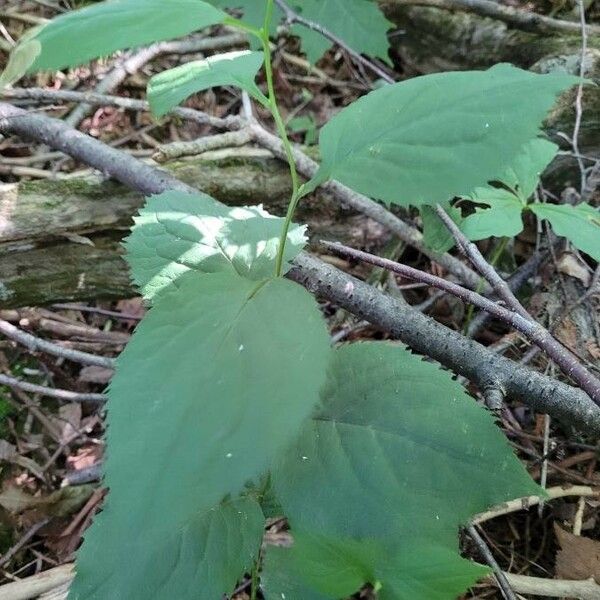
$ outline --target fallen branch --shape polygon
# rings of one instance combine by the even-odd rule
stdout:
[[[6,375],[0,374],[0,384],[27,392],[55,398],[65,401],[72,402],[89,402],[100,403],[105,402],[107,398],[105,394],[89,393],[80,393],[67,390],[57,389],[35,384],[29,383]]]
[[[475,516],[471,521],[474,524],[479,524],[501,516],[529,508],[550,500],[567,497],[600,497],[600,488],[596,488],[588,486],[558,486],[546,489],[546,496],[531,496],[517,499],[501,504]]]
[[[71,582],[74,577],[74,564],[65,564],[30,577],[1,586],[0,587],[0,597],[4,600],[30,600],[39,596],[57,589]]]
[[[110,368],[114,368],[115,363],[114,359],[65,348],[32,335],[19,329],[7,321],[0,319],[0,333],[8,338],[13,340],[24,346],[31,352],[44,352],[51,355],[87,365],[92,365]]]
[[[430,356],[455,372],[468,378],[484,390],[491,387],[504,389],[507,396],[527,403],[537,412],[545,412],[580,429],[600,433],[600,411],[583,392],[495,354],[484,347],[439,324],[407,305],[397,301],[366,284],[305,253],[301,253],[294,261],[295,267],[287,275],[318,295],[350,311],[403,341],[419,353]],[[134,158],[74,130],[60,121],[35,113],[30,113],[0,102],[0,133],[10,133],[33,139],[65,152],[133,188],[151,196],[173,188],[193,194],[195,189],[177,180],[167,172],[139,162]]]
[[[518,593],[539,596],[563,598],[569,598],[579,600],[598,600],[600,597],[600,586],[592,579],[577,581],[540,578],[508,573],[504,574],[511,588]]]
[[[600,382],[579,361],[570,351],[557,340],[541,325],[531,318],[517,300],[507,309],[477,293],[447,280],[396,262],[338,244],[322,241],[323,245],[336,255],[364,262],[390,271],[412,280],[422,282],[448,293],[489,313],[517,330],[546,353],[562,370],[564,374],[572,378],[600,408]],[[495,284],[495,291],[503,289]],[[515,311],[515,307],[521,307],[520,312]]]

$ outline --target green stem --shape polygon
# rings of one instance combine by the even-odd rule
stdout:
[[[250,596],[250,600],[257,600],[258,588],[259,588],[258,573],[258,559],[254,564],[251,573],[251,583]]]
[[[275,277],[282,276],[284,251],[288,232],[297,206],[301,196],[299,179],[296,167],[291,144],[287,135],[286,128],[279,109],[274,85],[271,52],[269,34],[275,0],[267,0],[267,4],[264,23],[261,33],[261,39],[265,60],[264,60],[268,95],[268,106],[273,116],[279,136],[280,136],[288,163],[292,182],[292,193],[280,237],[275,269]]]

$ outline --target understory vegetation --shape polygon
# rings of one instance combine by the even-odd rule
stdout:
[[[315,600],[358,598],[401,600],[551,597],[600,598],[597,444],[600,427],[600,253],[598,92],[600,35],[595,2],[547,7],[479,1],[271,0],[109,0],[76,4],[22,0],[0,10],[4,66],[0,80],[0,174],[6,181],[0,189],[0,458],[3,464],[0,497],[0,598]],[[543,37],[547,54],[536,57]]]

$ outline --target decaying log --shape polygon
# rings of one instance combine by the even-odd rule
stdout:
[[[118,183],[99,179],[79,179],[52,181],[47,180],[0,186],[0,306],[5,308],[90,298],[121,298],[133,294],[120,243],[132,224],[132,217],[144,202],[143,197]],[[221,151],[204,154],[191,160],[173,162],[166,165],[181,180],[230,205],[263,204],[273,214],[284,215],[291,189],[287,167],[262,149],[243,148],[233,151]],[[309,224],[309,232],[314,239],[346,240],[349,244],[374,247],[390,238],[381,226],[342,207],[322,194],[302,202],[296,220]]]

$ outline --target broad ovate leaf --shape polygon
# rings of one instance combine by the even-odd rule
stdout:
[[[582,203],[575,206],[566,204],[560,205],[545,203],[535,203],[530,206],[531,210],[541,219],[547,219],[555,233],[568,239],[575,247],[589,255],[596,261],[600,261],[600,211],[586,203]]]
[[[461,230],[469,240],[475,241],[492,237],[513,237],[522,231],[523,227],[522,214],[524,205],[518,197],[513,192],[503,188],[486,187],[476,189],[473,195],[474,202],[489,208],[482,208],[477,206],[474,213],[463,219],[459,226]]]
[[[134,540],[123,536],[120,541],[132,554],[122,557],[126,562],[125,569],[137,556],[137,552],[143,552],[148,569],[144,580],[128,582],[124,573],[113,572],[114,580],[104,588],[95,573],[97,559],[103,556],[105,539],[96,531],[86,536],[84,549],[79,552],[76,569],[77,575],[68,595],[69,600],[82,600],[108,598],[127,598],[132,600],[154,598],[197,599],[200,591],[208,598],[220,598],[232,592],[236,584],[252,567],[258,555],[263,535],[265,519],[257,502],[248,496],[232,500],[227,500],[209,510],[190,515],[189,519],[179,530],[165,531],[159,540],[155,539],[156,531],[152,532],[146,537],[146,531],[137,532]],[[95,527],[105,526],[105,519],[111,518],[102,513],[96,517]],[[140,537],[147,541],[147,546],[139,547]],[[100,568],[110,561],[105,556]],[[132,572],[137,574],[137,563]],[[112,588],[114,595],[109,595]]]
[[[557,145],[543,138],[535,138],[525,145],[511,163],[499,180],[519,198],[524,206],[530,199],[538,185],[544,171],[556,156],[559,149]]]
[[[498,179],[526,143],[538,136],[540,124],[559,93],[579,81],[576,77],[565,75],[539,75],[502,63],[486,71],[455,72],[427,75],[384,87],[372,92],[344,109],[323,128],[320,135],[321,167],[313,179],[304,187],[307,192],[329,179],[335,179],[364,194],[386,202],[407,205],[434,204],[470,194],[476,187]]]
[[[477,207],[474,213],[466,217],[459,226],[468,239],[475,241],[491,237],[513,237],[523,230],[522,213],[539,183],[542,173],[557,154],[558,146],[542,138],[536,138],[527,143],[513,160],[496,184],[476,188],[468,198],[478,205],[488,206],[488,208]]]
[[[387,31],[393,27],[392,23],[386,19],[376,2],[368,0],[292,0],[289,5],[303,17],[324,27],[342,40],[351,48],[357,52],[384,59],[389,63]],[[316,31],[299,24],[292,27],[292,32],[300,37],[302,44],[302,48],[311,62],[316,62],[332,46],[332,42]]]
[[[21,63],[25,54],[30,60],[24,71],[57,70],[82,64],[92,59],[110,54],[118,50],[131,48],[173,38],[184,36],[190,33],[225,21],[228,15],[202,0],[107,0],[81,9],[69,12],[57,17],[28,36],[13,52],[19,55]]]
[[[110,490],[102,512],[87,533],[77,561],[77,575],[73,599],[104,600],[108,598],[197,600],[205,588],[197,571],[207,542],[198,533],[198,527],[208,530],[210,544],[227,543],[213,526],[198,525],[196,520],[218,505],[226,496],[240,494],[246,482],[260,476],[297,432],[317,402],[330,352],[327,330],[314,298],[300,286],[281,277],[257,282],[227,271],[204,276],[192,271],[159,296],[120,357],[109,391],[107,449],[104,484]],[[215,562],[219,554],[207,555],[204,576],[216,576],[222,567]]]
[[[263,63],[263,54],[259,52],[241,51],[235,51],[214,56],[201,60],[189,62],[177,67],[165,71],[151,78],[148,84],[147,94],[152,112],[157,116],[162,116],[192,95],[212,87],[231,85],[238,87],[246,91],[253,97],[263,103],[267,101],[255,82],[255,78]]]
[[[228,207],[201,193],[192,194],[170,191],[150,198],[135,219],[135,225],[126,241],[127,257],[135,284],[140,288],[145,298],[150,299],[190,270],[204,273],[231,272],[257,281],[269,277],[274,273],[280,234],[284,219],[271,215],[260,206],[250,207]],[[306,244],[305,226],[293,225],[289,231],[284,256],[286,267]]]
[[[449,375],[399,346],[387,343],[361,343],[338,348],[334,353],[320,407],[273,471],[274,488],[299,543],[293,545],[286,560],[309,588],[330,598],[339,598],[340,560],[354,577],[368,577],[362,583],[379,584],[384,598],[419,600],[451,600],[484,572],[458,555],[458,529],[476,513],[511,498],[542,493],[523,468],[494,423],[494,417],[472,400]]]

